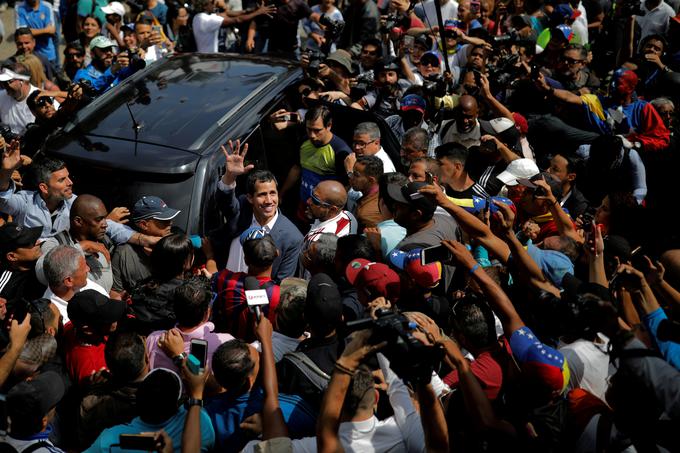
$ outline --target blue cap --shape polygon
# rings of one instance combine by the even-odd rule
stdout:
[[[144,196],[136,202],[132,210],[131,217],[134,221],[146,219],[167,220],[173,220],[181,211],[169,207],[161,198],[154,196]]]
[[[264,238],[265,236],[270,235],[266,228],[260,227],[251,227],[242,232],[239,241],[242,246],[246,241]]]
[[[573,33],[572,29],[569,25],[563,24],[561,24],[557,26],[556,25],[555,29],[562,33],[563,37],[568,41],[570,41],[573,37]]]
[[[418,95],[414,94],[410,94],[403,97],[400,104],[400,109],[403,111],[414,110],[418,110],[422,113],[426,111],[427,104],[424,98]]]
[[[562,281],[566,273],[574,274],[574,266],[570,259],[564,254],[555,250],[550,250],[540,249],[530,243],[527,248],[527,252],[538,265],[546,276],[552,283],[561,288]]]

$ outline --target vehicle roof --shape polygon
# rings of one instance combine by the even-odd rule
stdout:
[[[156,63],[131,77],[93,102],[79,113],[74,121],[64,127],[64,132],[97,137],[108,137],[119,140],[128,140],[174,148],[199,154],[202,149],[230,118],[238,118],[239,111],[251,100],[300,68],[289,60],[229,54],[179,54]]]

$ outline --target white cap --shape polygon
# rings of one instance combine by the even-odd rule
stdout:
[[[510,162],[505,170],[496,177],[505,184],[511,186],[517,185],[518,183],[517,179],[529,178],[541,172],[533,160],[525,158],[521,158]]]
[[[18,80],[29,81],[31,76],[27,75],[18,74],[7,68],[4,68],[0,74],[0,82],[7,82],[13,80]]]
[[[125,8],[122,3],[118,2],[111,2],[106,5],[107,6],[101,7],[102,12],[106,14],[117,14],[123,18],[125,14]]]

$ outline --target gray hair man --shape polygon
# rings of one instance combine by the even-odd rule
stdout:
[[[71,246],[61,245],[49,251],[45,257],[43,268],[48,285],[44,298],[48,299],[57,306],[63,318],[64,325],[69,321],[67,309],[68,302],[72,299],[75,294],[83,290],[92,289],[108,297],[107,293],[101,286],[86,277],[90,269],[81,250]]]

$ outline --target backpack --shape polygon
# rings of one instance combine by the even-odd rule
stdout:
[[[319,391],[321,394],[325,391],[330,381],[331,377],[317,366],[308,356],[301,352],[289,352],[284,355],[282,360],[286,360],[296,367]]]
[[[143,281],[132,290],[130,299],[129,312],[131,316],[130,322],[136,331],[143,335],[147,335],[156,330],[165,330],[174,327],[175,323],[175,318],[174,307],[172,297],[174,290],[182,282],[174,280],[158,285],[153,283],[151,276],[149,279]]]

